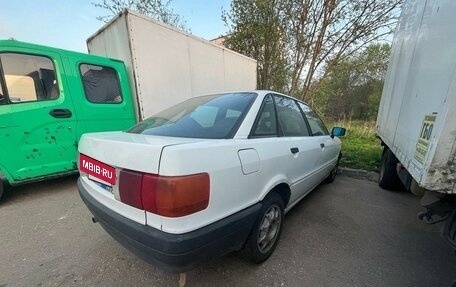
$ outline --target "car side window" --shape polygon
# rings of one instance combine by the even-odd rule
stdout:
[[[283,134],[283,136],[309,136],[309,132],[303,116],[296,102],[292,99],[280,96],[274,96],[276,104],[278,116],[278,120]]]
[[[274,102],[271,96],[268,95],[264,98],[262,107],[258,115],[252,134],[252,136],[257,137],[274,137],[278,136],[277,125],[276,111],[274,106]]]
[[[329,135],[329,133],[323,122],[318,116],[311,108],[304,104],[300,102],[299,103],[300,107],[304,113],[307,119],[312,132],[312,135],[315,136]]]
[[[120,82],[116,70],[110,67],[88,64],[81,64],[79,68],[86,98],[93,103],[122,103],[122,96]]]
[[[0,102],[20,103],[27,102],[50,100],[59,98],[59,90],[54,65],[51,59],[41,56],[12,53],[1,53],[0,58],[3,74],[4,82],[6,89],[2,89],[0,97]]]

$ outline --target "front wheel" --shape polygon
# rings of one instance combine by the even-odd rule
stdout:
[[[2,197],[4,192],[4,185],[5,185],[0,179],[0,201]]]
[[[242,251],[245,258],[250,262],[258,264],[265,261],[273,252],[279,240],[281,234],[284,212],[284,205],[282,197],[278,194],[274,192],[267,196],[264,201],[257,220],[248,238]]]
[[[334,182],[335,179],[337,175],[339,167],[339,163],[341,156],[341,154],[340,154],[337,161],[335,166],[331,171],[329,175],[325,178],[323,182],[328,184]]]

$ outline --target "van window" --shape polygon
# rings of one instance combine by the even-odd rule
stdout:
[[[1,90],[0,102],[7,100],[12,103],[18,103],[36,101],[51,100],[59,97],[59,91],[53,62],[48,58],[41,56],[10,53],[1,53],[0,60],[3,72],[3,76],[6,84],[6,91]]]
[[[121,103],[122,101],[121,87],[116,70],[110,67],[98,66],[99,65],[80,64],[80,72],[85,93],[87,100],[93,103]]]
[[[0,77],[0,105],[6,104],[7,103],[7,99],[5,93],[3,91],[3,87],[2,87],[3,85],[1,81],[3,80]],[[1,72],[1,68],[0,70]]]

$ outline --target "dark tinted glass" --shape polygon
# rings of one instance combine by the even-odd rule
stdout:
[[[298,106],[294,100],[289,98],[279,96],[275,96],[279,123],[282,130],[284,136],[309,136],[309,132],[305,122],[302,114]]]
[[[193,98],[179,104],[163,111],[139,123],[128,131],[131,133],[178,137],[201,138],[219,139],[232,137],[236,131],[245,115],[256,97],[256,93],[231,93],[229,94],[213,95],[201,97]]]
[[[256,125],[252,134],[254,136],[264,137],[267,136],[277,136],[277,122],[275,109],[273,100],[271,96],[267,96],[264,100],[262,108],[259,113],[259,117],[258,117]]]
[[[122,96],[120,88],[120,85],[116,70],[110,67],[106,67],[95,65],[82,64],[80,67],[80,71],[84,88],[86,98],[91,102],[96,103],[118,103],[122,102]]]

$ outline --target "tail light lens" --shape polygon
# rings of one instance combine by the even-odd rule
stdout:
[[[179,217],[191,214],[206,209],[209,203],[210,189],[210,182],[209,175],[205,173],[183,176],[162,176],[151,174],[144,174],[126,170],[121,170],[119,178],[119,189],[120,197],[122,202],[147,211],[156,214],[168,217]],[[134,193],[127,195],[122,195],[126,193]]]
[[[143,174],[141,173],[128,170],[122,170],[119,174],[119,190],[120,200],[124,203],[139,209],[143,209],[142,199],[141,198],[142,180]]]

